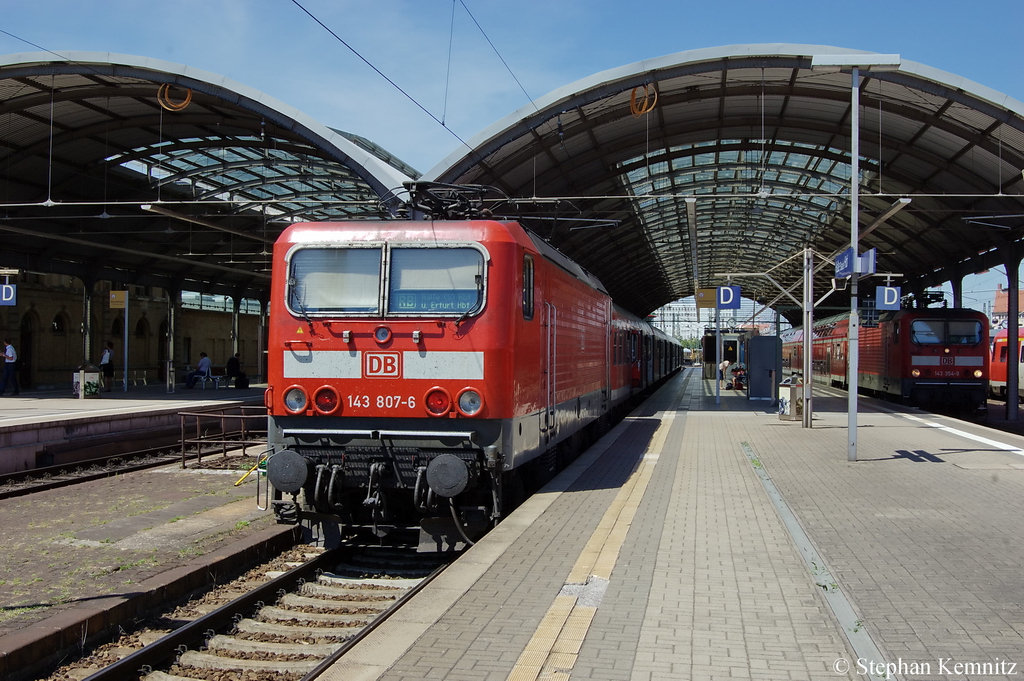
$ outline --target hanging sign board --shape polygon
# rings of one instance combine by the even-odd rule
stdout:
[[[850,277],[853,273],[854,257],[853,248],[849,248],[835,257],[835,278],[845,278]]]
[[[110,291],[110,309],[125,309],[127,302],[127,291]]]
[[[740,309],[741,297],[740,298],[741,287],[736,286],[717,287],[717,305],[718,309]]]
[[[4,284],[0,286],[0,306],[15,306],[17,303],[17,286],[13,284]]]
[[[885,286],[876,286],[876,309],[881,310],[900,310],[901,291],[901,287]]]
[[[705,308],[714,309],[716,306],[716,296],[717,290],[714,288],[698,288],[695,293],[696,308]]]

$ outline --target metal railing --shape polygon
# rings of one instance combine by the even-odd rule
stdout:
[[[247,454],[247,447],[261,447],[265,452],[267,441],[267,421],[266,408],[262,406],[232,406],[220,409],[198,412],[179,412],[181,428],[182,468],[185,468],[187,455],[191,452],[196,456],[196,462],[201,463],[203,456],[220,452],[222,456],[227,454],[229,447],[233,449],[241,447],[243,457]]]

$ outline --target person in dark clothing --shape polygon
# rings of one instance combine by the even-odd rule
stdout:
[[[236,353],[235,355],[227,360],[225,371],[226,377],[236,377],[241,373],[240,368],[240,362],[239,353]]]
[[[225,371],[227,377],[235,379],[235,388],[248,388],[249,382],[246,373],[241,370],[240,357],[240,353],[236,353],[233,357],[229,358],[226,364]]]

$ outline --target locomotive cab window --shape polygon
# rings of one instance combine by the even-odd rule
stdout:
[[[287,300],[290,309],[300,314],[349,313],[378,313],[382,248],[304,248],[295,252],[290,260]]]
[[[917,344],[942,344],[975,345],[981,342],[982,336],[982,327],[981,322],[974,320],[946,320],[936,319],[930,320],[918,319],[911,322],[911,341]]]
[[[948,343],[952,344],[971,345],[975,345],[981,342],[982,338],[982,333],[981,322],[974,320],[952,320],[948,322]]]
[[[484,257],[478,250],[471,248],[392,248],[388,303],[388,313],[468,314],[480,309],[483,303],[484,282],[483,277]]]

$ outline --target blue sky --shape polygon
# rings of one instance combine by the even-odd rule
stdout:
[[[962,76],[1024,102],[1024,0],[913,0],[812,3],[787,0],[714,2],[651,0],[643,4],[594,0],[299,0],[303,5],[388,78],[379,75],[290,0],[40,0],[34,2],[7,0],[0,26],[0,55],[38,51],[30,42],[48,50],[89,50],[145,56],[185,64],[226,76],[278,98],[327,125],[368,137],[424,173],[445,157],[477,132],[550,91],[606,69],[685,50],[748,43],[807,43],[890,53]],[[995,290],[992,277],[977,290]],[[464,7],[468,7],[487,37],[478,29]]]

